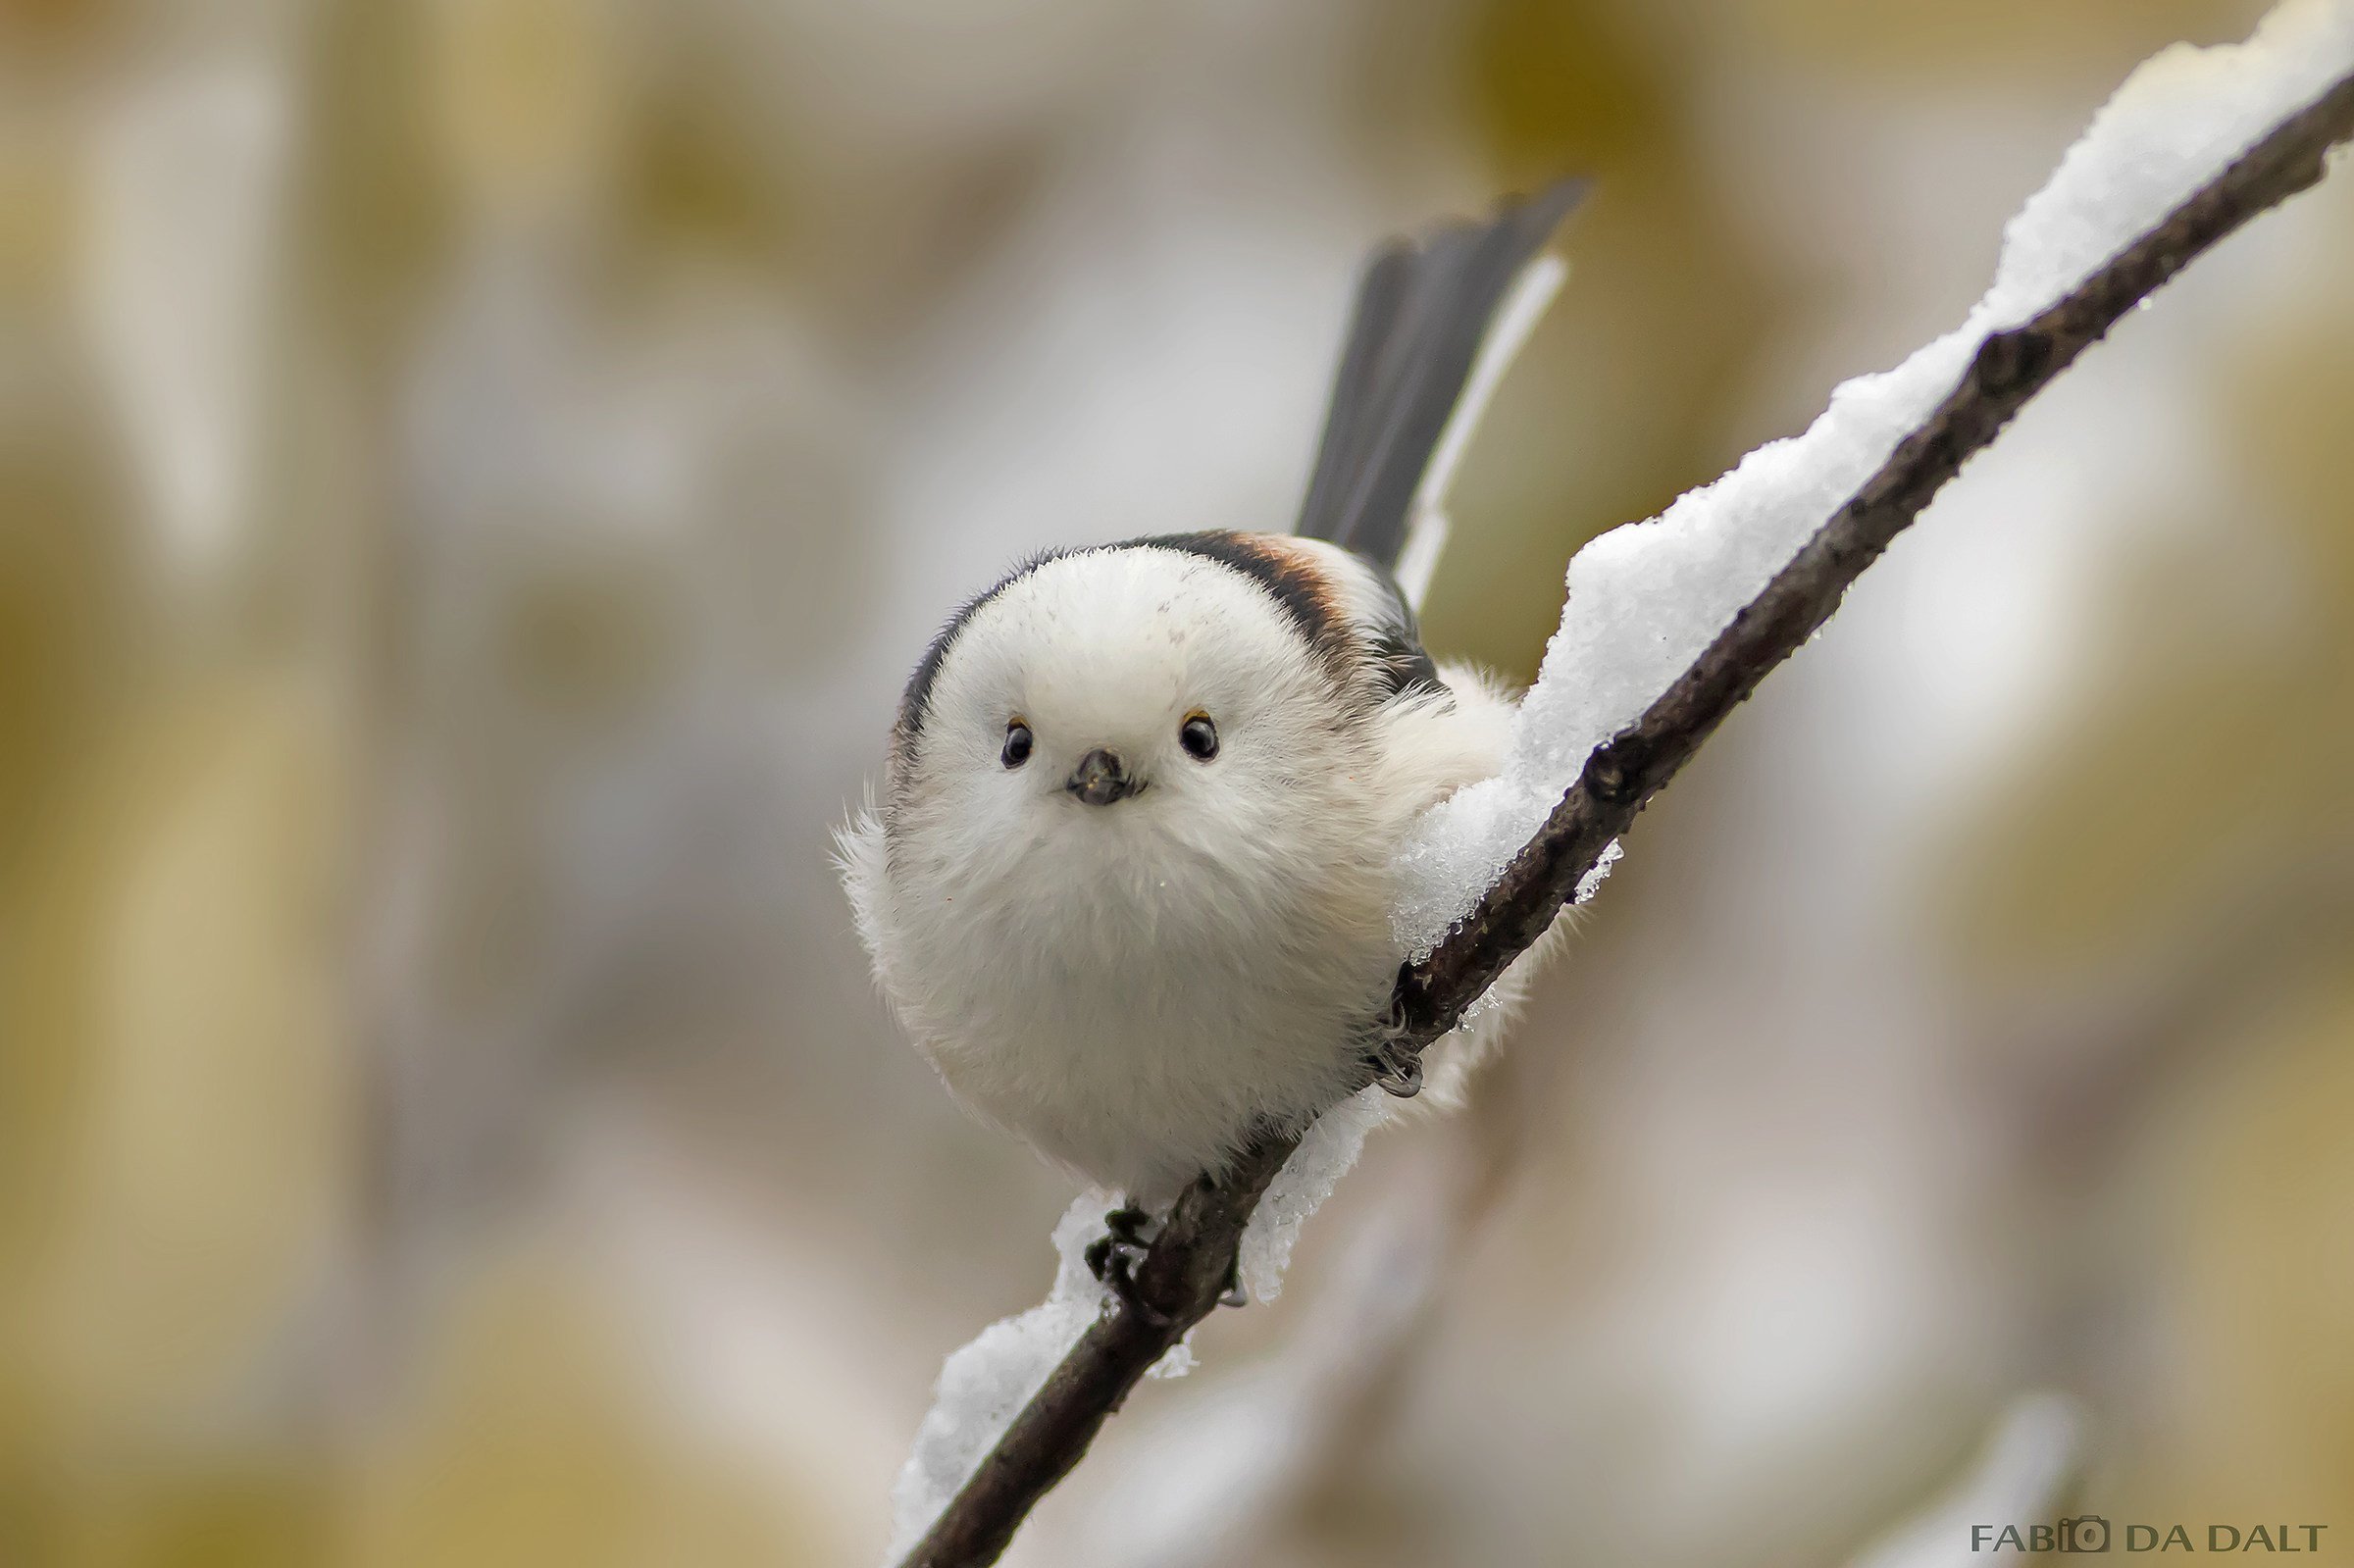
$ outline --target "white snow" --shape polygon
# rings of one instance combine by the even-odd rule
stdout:
[[[1051,1239],[1059,1259],[1055,1283],[1046,1302],[996,1323],[947,1358],[936,1386],[934,1400],[893,1490],[894,1529],[888,1560],[895,1562],[905,1555],[1030,1396],[1101,1311],[1109,1294],[1084,1263],[1084,1250],[1103,1231],[1103,1216],[1118,1200],[1097,1189],[1082,1193],[1055,1226]]]
[[[1032,1394],[1106,1305],[1109,1294],[1083,1260],[1086,1247],[1103,1233],[1103,1215],[1118,1204],[1117,1195],[1092,1189],[1080,1195],[1057,1223],[1051,1237],[1058,1258],[1056,1279],[1046,1302],[994,1324],[945,1360],[933,1401],[895,1486],[893,1538],[887,1561],[898,1561],[915,1543]],[[1268,1189],[1243,1235],[1238,1270],[1245,1291],[1257,1302],[1277,1295],[1301,1227],[1356,1160],[1370,1130],[1391,1114],[1387,1095],[1370,1088],[1319,1118]],[[1189,1338],[1170,1350],[1148,1376],[1181,1377],[1195,1365]]]
[[[1395,917],[1404,942],[1425,953],[1471,905],[1547,815],[1596,745],[1633,722],[1958,382],[1982,339],[2042,310],[2354,65],[2354,0],[2292,0],[2274,10],[2247,43],[2203,49],[2177,45],[2144,63],[2110,101],[2046,184],[2008,225],[1994,282],[1961,327],[1920,349],[1894,370],[1844,382],[1806,433],[1758,448],[1719,481],[1682,496],[1659,518],[1613,530],[1591,542],[1570,562],[1563,617],[1521,712],[1505,775],[1458,794],[1427,815],[1400,858],[1406,894]]]
[[[1582,875],[1573,891],[1571,903],[1581,906],[1591,901],[1623,853],[1621,842],[1613,837],[1603,849],[1587,872]]]
[[[1299,1147],[1270,1185],[1245,1230],[1237,1265],[1241,1284],[1252,1301],[1272,1300],[1279,1292],[1301,1227],[1328,1196],[1358,1156],[1369,1132],[1391,1115],[1391,1098],[1379,1088],[1368,1088],[1323,1114],[1309,1129]]]
[[[1518,719],[1506,774],[1455,796],[1426,816],[1399,862],[1407,891],[1395,918],[1409,947],[1424,952],[1477,898],[1560,797],[1594,747],[1638,717],[1956,383],[1985,335],[2027,320],[2354,66],[2354,0],[2287,0],[2244,45],[2166,50],[2136,71],[2008,228],[1994,283],[1962,325],[1890,371],[1842,383],[1824,414],[1802,435],[1761,447],[1715,482],[1683,496],[1659,518],[1617,529],[1590,542],[1569,565],[1565,612]],[[903,1554],[1102,1306],[1106,1295],[1080,1259],[1111,1200],[1095,1192],[1078,1199],[1052,1233],[1061,1265],[1047,1302],[993,1326],[946,1361],[936,1398],[895,1491],[895,1559]],[[1244,1239],[1240,1276],[1254,1300],[1277,1294],[1300,1227],[1330,1192],[1389,1107],[1371,1089],[1324,1116],[1269,1190]],[[1577,887],[1577,902],[1591,897],[1616,856],[1614,843]],[[1154,1372],[1174,1376],[1192,1364],[1182,1344]]]

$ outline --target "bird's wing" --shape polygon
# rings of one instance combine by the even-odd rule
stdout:
[[[1298,533],[1343,545],[1402,579],[1409,601],[1418,603],[1444,531],[1444,490],[1484,403],[1564,275],[1561,262],[1539,253],[1587,189],[1584,179],[1568,179],[1503,207],[1489,222],[1451,224],[1417,240],[1395,240],[1376,253],[1362,277]]]

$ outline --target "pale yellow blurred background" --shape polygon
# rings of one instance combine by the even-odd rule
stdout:
[[[9,0],[0,7],[0,1563],[64,1567],[858,1564],[883,1549],[890,1486],[945,1351],[1044,1291],[1067,1183],[958,1116],[878,1009],[829,866],[829,832],[876,771],[896,683],[947,605],[1036,546],[1201,526],[1285,527],[1304,476],[1356,260],[1379,233],[1574,169],[1603,183],[1566,237],[1574,275],[1475,446],[1427,623],[1438,649],[1531,673],[1571,549],[1808,422],[1839,377],[1885,366],[1957,320],[1990,275],[2001,225],[2131,64],[2172,39],[2238,37],[2258,12],[2236,0],[1479,0],[1118,5],[1086,0]],[[2207,261],[2029,411],[1658,805],[1470,1116],[1390,1132],[1311,1232],[1283,1300],[1210,1324],[1194,1379],[1146,1387],[1015,1549],[1027,1564],[1800,1564],[1843,1562],[1951,1483],[2021,1392],[2066,1390],[2088,1421],[2073,1504],[2124,1521],[2326,1524],[2318,1562],[2354,1557],[2354,180],[2344,177]]]

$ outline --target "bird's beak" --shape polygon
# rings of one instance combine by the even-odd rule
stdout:
[[[1098,748],[1086,754],[1066,783],[1065,788],[1079,800],[1090,805],[1106,805],[1138,792],[1142,786],[1125,773],[1121,760],[1116,753],[1104,748]]]

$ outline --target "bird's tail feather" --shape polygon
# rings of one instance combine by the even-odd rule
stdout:
[[[1418,240],[1394,241],[1375,255],[1360,283],[1320,446],[1297,531],[1338,543],[1399,575],[1411,602],[1418,601],[1444,535],[1443,498],[1447,482],[1485,402],[1564,275],[1561,262],[1539,253],[1587,189],[1585,180],[1569,179],[1503,207],[1491,221],[1450,225]]]

